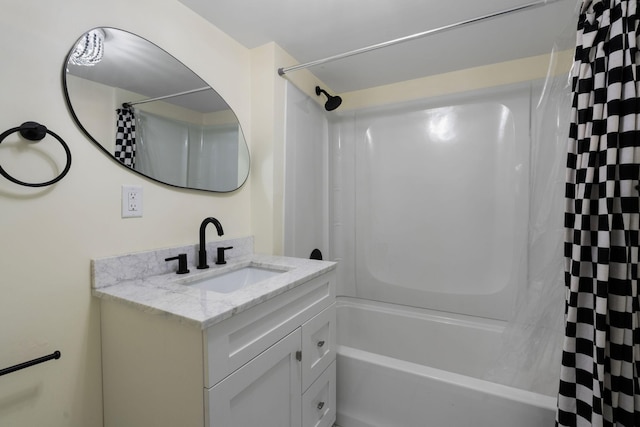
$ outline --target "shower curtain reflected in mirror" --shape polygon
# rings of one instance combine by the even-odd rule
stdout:
[[[137,163],[136,170],[157,180],[178,186],[202,189],[219,188],[237,188],[239,178],[239,145],[240,132],[237,124],[203,125],[185,122],[167,118],[136,109],[137,141]]]
[[[135,169],[136,151],[136,130],[135,117],[133,109],[124,107],[116,110],[117,116],[117,120],[116,139],[114,157],[126,166]]]

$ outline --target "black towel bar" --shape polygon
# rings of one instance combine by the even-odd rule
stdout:
[[[35,359],[30,361],[15,365],[11,367],[0,370],[0,376],[2,376],[31,366],[51,360],[58,359],[62,356],[60,351],[56,351],[52,353],[52,354]]]

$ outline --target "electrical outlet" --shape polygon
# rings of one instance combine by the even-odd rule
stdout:
[[[131,185],[122,185],[122,218],[133,217],[142,217],[143,207],[143,190],[141,186]]]

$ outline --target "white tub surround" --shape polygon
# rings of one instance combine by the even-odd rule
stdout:
[[[528,84],[492,89],[343,114],[333,124],[332,138],[334,189],[334,259],[344,260],[339,267],[341,294],[374,300],[507,321],[511,315],[515,296],[526,280],[526,254],[529,201],[529,164],[532,87]]]
[[[337,350],[338,394],[337,424],[344,427],[415,427],[469,426],[480,427],[535,427],[553,424],[556,398],[482,380],[483,373],[499,358],[500,336],[504,328],[504,322],[425,309],[412,308],[352,298],[340,298],[336,304],[340,325]]]
[[[104,427],[136,426],[141,427],[330,427],[336,420],[336,379],[335,262],[252,254],[252,241],[217,241],[220,246],[235,248],[227,252],[227,264],[198,271],[194,264],[196,256],[189,256],[188,274],[176,274],[177,260],[165,264],[165,259],[182,253],[195,254],[195,246],[166,249],[92,261],[94,295],[100,299],[101,314],[104,414]],[[221,293],[189,286],[186,282],[239,270],[249,265],[282,272],[229,293]]]
[[[215,255],[217,247],[234,246],[226,254],[227,264],[217,265],[211,260],[209,269],[196,269],[198,245],[169,248],[91,260],[93,295],[102,299],[110,299],[132,305],[145,312],[154,312],[172,316],[179,320],[199,326],[203,329],[283,293],[303,283],[334,269],[335,262],[253,254],[253,238],[227,240],[207,244],[207,252]],[[252,286],[227,294],[211,292],[187,286],[182,283],[239,269],[249,265],[283,271],[283,273],[263,281],[257,286]],[[189,274],[176,275],[177,261],[165,262],[166,258],[187,252]]]
[[[441,342],[473,340],[477,345],[466,350],[473,362],[459,362],[464,353],[453,346],[441,369],[455,373],[458,365],[483,371],[480,378],[550,396],[556,396],[564,332],[562,244],[562,214],[564,203],[564,142],[569,126],[563,114],[567,93],[552,93],[566,84],[565,75],[553,80],[528,82],[442,96],[333,115],[330,125],[332,208],[332,259],[339,260],[338,272],[339,295],[395,304],[396,308],[410,307],[464,315],[473,323],[486,324],[485,319],[507,322],[505,331],[495,335],[456,328],[460,334],[436,333],[440,328],[417,332],[415,342],[405,343],[416,348],[411,357],[421,354],[421,347],[437,342],[439,347],[450,349]],[[394,348],[400,336],[376,334],[381,348],[368,351],[384,355],[385,348]],[[497,353],[481,368],[491,350]],[[413,362],[433,367],[429,360]]]

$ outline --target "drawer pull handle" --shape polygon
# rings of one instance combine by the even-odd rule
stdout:
[[[317,406],[317,408],[318,410],[322,410],[325,404],[325,402],[319,402]]]
[[[317,347],[323,347],[325,343],[325,341],[323,340],[317,342]]]

